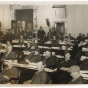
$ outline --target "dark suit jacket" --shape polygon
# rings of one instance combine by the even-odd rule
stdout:
[[[29,59],[30,62],[36,62],[34,63],[41,61],[41,57],[38,53],[38,55],[34,55],[33,51],[32,53],[31,53],[25,58]]]
[[[47,83],[51,80],[50,79],[46,72],[44,70],[40,72],[36,72],[34,76],[33,77],[31,84],[49,84]]]
[[[57,58],[56,56],[51,56],[45,60],[44,61],[44,65],[45,63],[46,67],[51,68],[55,68],[56,67],[58,63]]]
[[[68,84],[85,84],[85,83],[82,77],[81,76],[79,77],[73,81],[72,81]]]
[[[16,59],[16,53],[13,51],[11,51],[6,57],[7,52],[6,54],[5,52],[1,59],[3,60],[4,59],[8,60],[9,59],[13,60]]]
[[[2,74],[7,76],[9,78],[17,78],[19,76],[19,72],[17,68],[15,67],[11,67],[10,69],[6,70],[7,69],[7,65],[6,68],[5,66],[2,72]]]

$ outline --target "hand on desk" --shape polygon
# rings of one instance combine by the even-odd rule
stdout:
[[[67,71],[68,69],[69,68],[61,67],[60,70]]]

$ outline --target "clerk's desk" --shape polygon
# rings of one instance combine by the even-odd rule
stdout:
[[[17,67],[20,71],[20,73],[19,82],[17,83],[22,84],[23,84],[23,82],[27,80],[31,80],[32,79],[34,75],[37,70],[37,66],[36,63],[24,64],[14,63],[13,66]],[[54,69],[44,68],[47,73],[51,78],[52,79],[55,75],[53,74],[55,74],[57,69]],[[54,81],[53,79],[52,81]]]
[[[36,63],[25,64],[13,63],[13,66],[24,68],[29,69],[37,70],[37,66]],[[58,69],[54,69],[44,68],[46,72],[53,72],[57,70]]]

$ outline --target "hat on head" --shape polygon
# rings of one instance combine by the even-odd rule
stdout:
[[[72,66],[68,69],[69,74],[71,72],[76,72],[80,71],[80,67],[76,65],[74,65]]]

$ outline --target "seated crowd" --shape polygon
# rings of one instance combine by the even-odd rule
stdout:
[[[87,57],[88,53],[87,51],[83,52],[82,49],[84,47],[88,48],[88,32],[86,38],[85,35],[80,33],[79,34],[77,38],[71,37],[73,36],[69,33],[68,35],[64,36],[63,34],[59,33],[57,33],[54,27],[51,29],[49,29],[49,31],[46,36],[46,34],[42,27],[38,30],[37,37],[37,39],[35,35],[37,34],[31,32],[27,27],[27,30],[25,31],[21,28],[23,27],[19,27],[19,30],[7,29],[6,35],[4,35],[0,28],[0,39],[4,38],[6,40],[5,44],[7,45],[3,46],[3,41],[0,41],[0,50],[4,50],[6,52],[0,52],[0,71],[1,69],[0,76],[0,84],[5,84],[3,83],[8,82],[11,84],[84,84],[86,83],[83,77],[81,76],[80,71],[83,70],[88,70],[87,65],[88,67],[88,61]],[[37,70],[29,68],[29,71],[28,70],[27,68],[27,67],[23,69],[27,69],[27,70],[24,70],[18,67],[13,64],[16,60],[17,62],[15,63],[20,64],[26,64],[24,65],[36,64],[36,68]],[[60,47],[58,50],[57,48],[53,54],[53,49],[50,48],[52,47]],[[56,70],[53,72],[48,72],[44,69],[47,68],[52,70]],[[82,54],[86,56],[86,59],[80,59],[82,55]],[[64,47],[66,47],[65,49],[61,49],[63,48],[63,45],[59,42],[64,42]],[[47,45],[47,44],[44,43],[48,41],[51,41],[51,43]],[[15,43],[13,42],[13,40],[17,40],[19,42]],[[21,46],[19,47],[14,47],[15,44]],[[57,57],[59,56],[57,55],[59,55],[64,57]],[[41,48],[38,46],[43,46],[42,48]],[[46,46],[49,48],[43,48]],[[61,55],[60,55],[60,51],[61,51]],[[28,73],[25,72],[27,71],[29,72]],[[19,81],[20,79],[21,81],[21,82]],[[25,54],[26,53],[28,54]],[[57,53],[59,54],[56,54]],[[27,78],[28,77],[30,78]],[[22,79],[24,80],[21,80]]]

